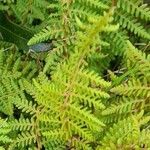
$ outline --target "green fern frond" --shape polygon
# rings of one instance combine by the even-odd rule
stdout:
[[[104,9],[108,9],[109,7],[105,4],[104,3],[97,0],[93,1],[94,0],[89,1],[91,0],[85,0],[87,1],[83,0],[78,0],[73,2],[76,2],[75,5],[76,3],[79,4],[81,3],[81,5],[90,7],[90,5],[93,9],[93,7],[97,9],[102,9],[100,8]]]
[[[0,99],[0,111],[4,113],[4,112],[8,115],[12,115],[14,107],[13,106],[14,103],[12,102],[16,102],[16,99],[20,99],[19,96],[22,92],[18,85],[19,84],[18,80],[22,78],[26,77],[29,79],[33,77],[37,71],[37,68],[34,68],[36,64],[32,63],[32,64],[30,63],[25,66],[24,65],[24,61],[19,58],[21,57],[17,58],[18,53],[16,51],[13,55],[11,50],[4,52],[6,51],[1,50],[0,53],[1,62],[0,63],[0,88],[1,86],[0,91],[1,94]],[[35,71],[33,72],[32,72],[32,67],[33,69]],[[28,72],[30,72],[31,70],[32,74]],[[27,75],[29,74],[30,76]]]
[[[144,137],[147,138],[146,135],[143,135],[144,131],[145,132],[144,128],[141,132],[140,128],[141,129],[140,123],[139,125],[138,121],[139,121],[137,116],[132,116],[128,118],[118,122],[119,123],[114,124],[112,128],[110,128],[108,132],[106,134],[101,142],[102,146],[100,146],[96,149],[98,150],[103,149],[117,149],[121,148],[125,149],[138,148],[138,149],[142,148],[142,147],[144,144],[146,148],[149,145],[146,140],[145,142],[144,139],[143,141]],[[141,137],[142,135],[143,137]]]
[[[14,120],[9,122],[9,126],[10,126],[12,130],[25,131],[30,131],[34,129],[35,123],[33,122],[35,122],[32,117],[30,121],[27,117],[27,119],[23,118],[22,118],[18,120]]]
[[[89,141],[89,143],[90,143],[95,140],[94,136],[92,135],[88,129],[84,128],[84,126],[79,123],[77,123],[69,122],[69,124],[72,129],[74,134],[69,136],[73,137],[74,135],[78,135],[78,136],[82,138],[80,139],[83,139],[87,141]],[[67,138],[69,138],[68,136]]]
[[[1,93],[0,100],[0,111],[4,113],[4,112],[9,115],[12,115],[13,113],[13,104],[12,100],[15,99],[15,98],[18,93],[14,88],[13,82],[14,82],[11,78],[7,77],[5,78],[1,78],[0,86],[1,84],[0,93]]]
[[[124,63],[125,61],[125,67],[127,67],[129,71],[128,71],[121,76],[116,78],[114,81],[115,82],[124,76],[125,78],[121,84],[117,84],[111,83],[116,86],[111,89],[111,90],[115,95],[116,96],[112,97],[108,103],[110,106],[106,108],[106,109],[102,111],[102,117],[103,115],[105,121],[110,122],[116,122],[116,121],[121,119],[121,118],[129,116],[131,114],[135,114],[141,111],[141,110],[145,110],[145,112],[147,112],[149,108],[149,98],[150,94],[149,83],[149,60],[145,53],[142,52],[136,48],[128,41],[126,50],[124,54],[125,56]],[[117,120],[115,119],[118,118]]]
[[[33,20],[36,18],[43,20],[45,20],[46,13],[47,7],[49,4],[49,2],[45,0],[42,1],[42,4],[39,0],[31,1],[27,1],[21,0],[11,5],[10,6],[12,13],[14,13],[18,20],[21,21],[22,24],[26,23],[27,20],[29,24],[32,24]]]
[[[30,131],[31,132],[23,132],[20,134],[18,136],[15,140],[13,144],[9,146],[15,147],[13,148],[19,147],[23,147],[33,144],[37,143],[36,142],[36,134],[34,132]]]
[[[104,109],[105,107],[102,102],[103,99],[108,99],[109,95],[103,90],[108,88],[111,84],[100,78],[98,74],[87,69],[85,63],[83,63],[87,56],[94,52],[93,42],[97,44],[99,40],[98,38],[99,32],[107,32],[108,28],[108,24],[112,21],[112,11],[103,14],[105,16],[100,16],[98,20],[94,23],[88,26],[85,31],[87,33],[78,32],[77,35],[78,37],[72,48],[74,50],[69,54],[68,59],[63,59],[63,62],[58,61],[57,63],[57,59],[61,53],[50,53],[48,58],[52,57],[53,59],[48,59],[47,64],[52,66],[51,62],[55,64],[55,68],[52,72],[50,81],[42,72],[37,79],[33,79],[32,85],[29,81],[23,81],[22,87],[33,97],[38,106],[37,107],[38,111],[30,110],[30,108],[34,106],[28,104],[28,101],[25,101],[25,98],[18,100],[15,104],[17,107],[23,109],[22,111],[28,113],[29,111],[34,113],[34,117],[35,116],[39,122],[39,127],[43,136],[43,140],[50,141],[46,144],[51,144],[53,139],[57,139],[58,141],[62,141],[66,145],[68,141],[77,135],[81,140],[73,142],[70,146],[74,146],[81,145],[83,141],[84,147],[88,147],[90,143],[94,142],[95,138],[96,138],[94,134],[97,131],[102,131],[105,125],[93,113],[94,109]],[[116,26],[110,26],[109,29],[110,31],[116,30]],[[47,70],[51,69],[51,66],[46,66],[43,72],[47,72]],[[54,126],[56,131],[54,133]],[[47,117],[50,115],[52,117]],[[87,143],[87,145],[84,144]]]
[[[64,133],[62,131],[58,130],[55,130],[51,131],[47,131],[42,133],[43,136],[50,140],[56,140],[56,142],[58,138],[59,139],[62,141],[64,140],[63,135],[64,137]]]
[[[5,50],[14,49],[12,48],[16,47],[14,44],[9,42],[3,41],[0,40],[0,49],[3,48],[5,48],[1,51],[7,51]],[[2,38],[3,38],[3,37],[2,36]],[[17,48],[15,48],[15,49],[16,49]]]
[[[56,39],[60,37],[63,37],[63,33],[61,29],[58,28],[58,30],[53,29],[53,27],[47,26],[46,28],[41,31],[41,32],[37,34],[33,37],[31,38],[33,39],[29,40],[28,45],[31,45],[42,42],[43,41],[51,40],[52,39]]]
[[[150,93],[149,82],[148,82],[145,80],[131,79],[133,80],[130,80],[126,83],[122,84],[111,89],[111,92],[116,93],[114,94],[122,96],[120,98],[121,102],[119,106],[116,106],[119,104],[113,104],[107,109],[103,111],[104,115],[106,114],[117,113],[122,114],[127,113],[128,115],[128,111],[130,113],[136,113],[142,110],[142,109],[146,111],[149,109],[149,99]]]
[[[104,3],[97,0],[96,1],[90,0],[85,0],[87,1],[81,0],[76,0],[78,1],[74,1],[72,9],[72,13],[77,15],[79,17],[84,18],[84,20],[86,20],[90,17],[92,18],[93,16],[93,18],[97,17],[101,14],[102,10],[110,9],[109,8],[109,6]]]
[[[144,5],[139,6],[135,3],[130,0],[119,0],[117,4],[118,8],[121,8],[125,11],[129,13],[138,18],[139,16],[142,20],[143,19],[147,21],[149,21],[150,19],[150,10],[147,6],[147,4],[142,4]]]
[[[115,33],[113,32],[108,34],[109,38],[110,36],[111,45],[113,48],[113,50],[112,50],[115,55],[121,55],[121,56],[125,53],[126,47],[126,42],[128,39],[127,35],[126,37],[126,32],[122,31],[120,31],[116,32]]]
[[[19,98],[19,97],[14,100],[16,101],[13,101],[14,105],[19,109],[22,109],[22,111],[30,114],[33,115],[37,112],[36,105],[37,104],[33,104],[30,100],[29,102],[25,99]]]
[[[89,109],[89,112],[87,108],[78,108],[80,107],[75,105],[74,107],[73,103],[70,107],[70,116],[73,116],[75,118],[80,119],[84,122],[87,122],[87,125],[85,126],[89,126],[91,129],[96,130],[96,125],[98,130],[99,128],[100,130],[101,125],[102,127],[105,126],[102,122],[93,116],[90,110]],[[91,126],[94,125],[93,127]]]
[[[127,46],[127,50],[125,54],[125,58],[127,59],[126,66],[129,68],[135,68],[137,70],[135,75],[139,77],[140,78],[146,78],[149,82],[150,72],[150,60],[148,59],[149,55],[147,57],[146,54],[136,48],[129,42],[127,42],[128,48]]]
[[[10,43],[0,41],[0,71],[0,113],[2,118],[7,117],[6,126],[0,126],[0,148],[3,149],[13,150],[17,149],[22,150],[28,149],[29,150],[37,149],[56,150],[74,149],[79,150],[96,150],[141,149],[149,149],[150,132],[149,131],[150,117],[149,106],[150,90],[150,55],[148,55],[148,49],[149,45],[146,45],[144,50],[139,50],[142,46],[136,46],[141,42],[146,43],[150,36],[145,26],[150,19],[150,10],[146,5],[142,5],[142,0],[101,0],[75,0],[71,1],[67,0],[60,1],[56,0],[48,1],[33,0],[27,1],[23,0],[17,1],[5,0],[2,5],[8,17],[16,22],[31,28],[37,32],[28,42],[28,46],[42,42],[52,42],[53,48],[48,54],[46,60],[41,60],[44,67],[40,73],[34,60],[28,61],[22,51]],[[107,74],[107,70],[111,70],[109,72],[110,76]]]
[[[5,52],[6,51],[1,50],[0,55],[1,59],[1,63],[0,65],[2,66],[0,66],[3,71],[2,72],[2,76],[8,76],[8,75],[13,77],[14,78],[19,78],[21,76],[27,77],[29,73],[30,75],[30,77],[28,77],[29,79],[34,76],[37,71],[37,69],[35,68],[37,68],[35,63],[34,62],[34,61],[27,63],[23,60],[21,60],[21,57],[18,52],[15,51],[16,50],[13,46],[11,51],[11,48],[10,50]],[[33,74],[32,75],[31,77],[30,70],[32,73],[32,70],[34,70]],[[14,51],[16,52],[13,53],[11,52]]]
[[[141,147],[144,147],[148,149],[150,146],[150,142],[149,144],[150,138],[150,131],[147,129],[143,129],[141,133],[139,142],[140,142]],[[144,144],[143,145],[143,143],[144,143]]]
[[[49,139],[44,141],[44,146],[46,150],[63,150],[67,147],[64,142],[57,139],[53,139],[55,140],[48,138],[50,136],[47,136],[47,139]]]
[[[117,102],[113,102],[109,107],[106,108],[108,109],[103,110],[101,114],[103,117],[104,122],[108,123],[113,122],[118,122],[116,121],[121,120],[132,114],[134,114],[141,111],[143,109],[147,110],[147,106],[145,104],[144,106],[145,100],[144,98],[139,99],[141,98],[128,97],[123,96],[119,98],[118,98]],[[115,97],[115,101],[117,98],[118,97]]]
[[[115,92],[117,94],[122,95],[122,94],[126,96],[134,96],[132,95],[139,97],[149,97],[150,95],[150,88],[146,82],[140,82],[140,80],[131,80],[133,81],[129,81],[126,83],[117,87],[114,87],[111,91],[111,92]]]
[[[7,135],[10,133],[11,129],[10,130],[8,123],[6,122],[8,121],[0,118],[0,148],[4,150],[6,149],[4,148],[8,147],[6,146],[12,142],[12,139]]]
[[[78,137],[74,137],[72,141],[73,145],[72,143],[73,146],[71,147],[78,147],[79,149],[92,150],[92,148],[89,143],[83,140],[78,139]]]
[[[117,15],[115,18],[115,21],[118,21],[120,25],[124,28],[126,28],[135,34],[136,34],[140,37],[147,38],[145,39],[150,39],[150,35],[148,33],[144,28],[138,21],[137,23],[137,20],[130,17],[126,14],[120,13],[118,10]]]

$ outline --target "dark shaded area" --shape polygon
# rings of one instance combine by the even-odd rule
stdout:
[[[144,0],[144,3],[147,3],[149,5],[150,4],[150,0]]]
[[[7,15],[1,12],[0,13],[0,32],[3,40],[8,42],[16,44],[19,49],[26,49],[28,48],[27,44],[28,40],[32,37],[34,33],[33,32],[29,30],[24,27],[22,27],[16,24],[9,19]]]
[[[32,23],[33,26],[39,25],[43,22],[41,20],[37,18],[38,19],[34,19]]]

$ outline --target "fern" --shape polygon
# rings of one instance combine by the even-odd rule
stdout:
[[[128,118],[118,122],[118,123],[113,125],[106,133],[106,134],[101,142],[102,144],[102,146],[100,146],[96,149],[120,149],[118,148],[125,149],[129,149],[134,148],[136,149],[149,148],[149,146],[148,137],[145,141],[145,137],[149,136],[149,130],[147,129],[142,129],[142,125],[143,125],[140,120],[139,116],[132,116]]]
[[[6,144],[10,143],[9,144],[13,141],[8,137],[8,135],[11,130],[9,128],[7,121],[6,123],[7,120],[6,119],[4,120],[0,118],[0,149],[6,150],[4,149],[6,148],[2,146],[4,145],[9,146]]]
[[[98,32],[104,31],[110,21],[111,17],[111,12],[109,12],[100,17],[100,19],[94,24],[87,27],[86,32],[88,36],[86,36],[80,32],[78,36],[74,50],[68,59],[62,63],[57,62],[56,68],[52,73],[51,80],[50,82],[42,72],[38,79],[33,81],[33,85],[26,81],[23,81],[23,85],[25,90],[33,97],[35,102],[40,106],[34,108],[38,110],[33,114],[33,117],[31,112],[31,118],[35,124],[37,124],[38,128],[33,126],[31,122],[23,119],[16,123],[15,130],[21,130],[22,131],[20,135],[18,135],[18,139],[16,143],[18,146],[22,145],[23,147],[29,145],[34,144],[36,140],[38,143],[42,143],[46,142],[45,148],[48,145],[57,145],[57,142],[54,142],[54,138],[61,142],[61,147],[66,147],[68,142],[71,140],[69,147],[77,147],[82,145],[82,141],[84,147],[90,147],[90,143],[95,141],[94,133],[97,131],[103,130],[104,124],[92,113],[93,109],[103,109],[106,107],[102,104],[101,99],[106,99],[110,96],[103,90],[111,85],[99,77],[96,73],[88,71],[84,66],[82,62],[90,52],[91,52],[95,49],[90,49],[89,45],[92,45],[91,37],[96,37]],[[16,101],[15,104],[19,109],[23,109],[24,112],[28,113],[29,111],[32,112],[30,109],[30,105],[26,100],[21,98],[21,99]],[[35,134],[38,130],[40,131],[37,138]],[[79,140],[72,140],[77,136]],[[30,132],[24,130],[27,130],[31,127]],[[38,141],[38,137],[41,137],[40,141]],[[38,149],[42,146],[39,144]],[[23,142],[22,137],[24,140]],[[34,132],[30,133],[32,131]]]
[[[137,70],[135,75],[136,75],[141,78],[147,77],[146,78],[149,82],[149,70],[150,72],[149,68],[150,64],[149,55],[147,57],[146,54],[141,51],[140,51],[136,48],[129,42],[128,43],[128,48],[126,52],[125,57],[127,59],[126,66],[129,68],[133,68],[133,67]]]
[[[75,149],[79,150],[126,149],[149,149],[150,131],[149,132],[150,118],[149,106],[150,89],[149,85],[150,67],[149,44],[146,43],[150,38],[147,28],[148,21],[150,20],[150,11],[147,5],[143,4],[141,0],[113,0],[88,0],[60,1],[52,0],[51,2],[47,1],[34,0],[26,1],[21,0],[15,1],[7,0],[0,3],[0,10],[7,14],[9,19],[21,25],[31,28],[37,33],[27,42],[29,46],[35,44],[52,42],[54,46],[52,50],[46,53],[37,54],[37,61],[22,53],[22,49],[13,44],[6,41],[2,37],[0,43],[0,107],[0,115],[2,124],[0,132],[0,149],[7,149],[12,150],[17,149],[22,150],[27,149],[31,150],[36,149],[56,150]],[[44,64],[41,71],[38,67],[39,64]],[[43,59],[41,55],[45,55],[47,59]]]
[[[16,61],[17,55],[17,53],[13,54],[8,52],[9,53],[5,53],[4,49],[3,48],[0,52],[0,56],[1,60],[0,65],[0,75],[1,73],[0,80],[1,89],[0,92],[1,93],[0,100],[0,108],[1,112],[6,113],[4,114],[12,115],[13,113],[13,101],[16,100],[17,97],[20,92],[19,92],[20,90],[17,84],[18,84],[17,81],[18,80],[22,77],[26,77],[25,76],[29,79],[33,76],[36,74],[34,72],[38,70],[33,69],[34,71],[33,73],[31,70],[32,75],[28,72],[33,68],[31,67],[36,65],[30,64],[26,65],[26,66],[23,70],[22,68],[24,65],[23,60],[22,62],[20,58],[19,57]],[[27,74],[29,74],[28,78],[27,75]]]
[[[46,10],[46,9],[49,4],[49,2],[45,1],[46,0],[42,1],[42,4],[39,0],[29,1],[25,1],[21,0],[11,4],[9,2],[8,6],[9,6],[11,11],[15,14],[18,20],[23,24],[24,24],[27,20],[29,24],[32,24],[33,20],[36,19],[45,20]]]
[[[147,6],[146,8],[147,4],[144,4],[139,7],[138,4],[139,6],[138,1],[136,4],[129,0],[126,0],[122,1],[124,0],[119,0],[117,4],[119,8],[121,8],[124,10],[122,11],[127,11],[129,13],[134,16],[139,17],[142,19],[146,20],[146,21],[150,20],[150,12],[148,7]]]
[[[116,121],[116,117],[118,119],[117,120],[130,115],[131,114],[135,114],[144,109],[147,114],[149,107],[149,96],[150,92],[149,85],[149,61],[148,57],[146,57],[145,53],[142,52],[137,49],[128,41],[127,44],[128,46],[125,54],[124,65],[126,67],[130,70],[120,77],[116,77],[113,84],[115,87],[111,88],[111,92],[115,94],[115,96],[111,98],[109,105],[111,105],[102,112],[102,116],[103,116],[105,121],[109,123],[110,122]],[[122,83],[118,84],[119,78],[123,78]]]

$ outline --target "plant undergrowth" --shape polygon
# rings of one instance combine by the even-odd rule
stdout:
[[[142,149],[146,150],[150,150],[150,56],[149,52],[150,48],[150,31],[149,27],[150,15],[150,9],[147,2],[140,0],[51,0],[2,0],[0,3],[0,150],[104,150],[138,150]],[[52,47],[48,47],[50,43]],[[32,48],[32,52],[28,50]]]

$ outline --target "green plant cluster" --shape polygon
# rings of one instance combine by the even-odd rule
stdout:
[[[0,3],[0,40],[0,150],[143,150],[150,150],[150,48],[150,31],[149,27],[150,15],[150,10],[149,5],[140,0],[37,0],[2,0]],[[53,42],[53,48],[47,52],[36,53],[28,53],[29,46],[46,42]]]

